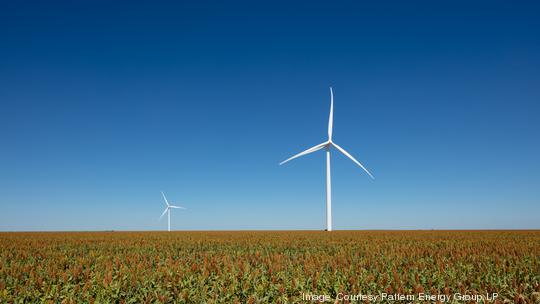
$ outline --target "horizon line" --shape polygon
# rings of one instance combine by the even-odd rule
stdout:
[[[0,231],[0,233],[57,233],[86,233],[102,232],[106,233],[119,232],[187,232],[329,232],[325,230],[313,229],[236,229],[210,229],[208,230],[173,230],[169,231],[165,230],[10,230]],[[379,231],[383,232],[404,231],[439,231],[443,232],[460,231],[540,231],[540,228],[519,228],[477,229],[473,229],[462,228],[458,229],[335,229],[332,231],[341,232],[351,232],[355,231],[374,232]]]

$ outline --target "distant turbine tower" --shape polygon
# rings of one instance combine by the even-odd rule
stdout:
[[[170,233],[170,210],[173,209],[186,209],[186,208],[169,204],[163,192],[161,192],[162,195],[165,202],[167,206],[166,208],[160,217],[160,220],[167,212],[168,216],[168,230]]]
[[[328,139],[327,141],[308,149],[280,163],[281,165],[289,161],[299,157],[305,155],[309,154],[324,148],[326,149],[326,209],[327,231],[332,231],[332,224],[331,201],[331,181],[330,158],[330,148],[335,147],[339,151],[349,158],[359,166],[373,179],[374,179],[373,175],[359,162],[346,151],[338,145],[332,141],[333,117],[333,94],[332,87],[330,87],[331,99],[331,104],[329,117],[328,130]]]

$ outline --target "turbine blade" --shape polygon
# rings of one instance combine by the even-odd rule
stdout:
[[[331,104],[329,117],[328,128],[328,136],[330,142],[332,138],[333,128],[333,92],[332,87],[330,87],[331,99]]]
[[[162,214],[161,215],[159,219],[160,219],[166,214],[169,209],[170,208],[166,208]]]
[[[374,179],[373,175],[359,162],[352,156],[346,151],[338,145],[332,142],[332,145],[336,148],[342,153],[354,162],[359,166],[373,179]]]
[[[329,142],[325,142],[310,148],[302,152],[297,154],[282,162],[279,164],[281,165],[291,160],[299,157],[319,150],[325,147],[328,143]]]
[[[186,209],[186,208],[179,206],[170,205],[169,208],[182,209]]]
[[[167,206],[169,206],[169,204],[162,190],[161,193],[165,201]]]

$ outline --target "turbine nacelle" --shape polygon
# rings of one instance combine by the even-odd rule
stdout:
[[[366,168],[350,154],[344,149],[332,141],[327,141],[315,146],[295,155],[288,159],[280,163],[280,165],[282,165],[296,158],[315,152],[324,148],[328,150],[332,147],[336,148],[337,150],[350,159],[356,164],[360,167],[373,179],[374,179],[373,175],[371,174],[367,168]]]

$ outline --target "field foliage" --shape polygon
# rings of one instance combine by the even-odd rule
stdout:
[[[407,294],[423,292],[437,294],[498,292],[498,303],[537,303],[540,290],[540,231],[391,231],[275,232],[140,232],[0,233],[0,303],[302,303],[302,293],[338,295],[341,291],[350,294],[377,294],[382,292]]]

